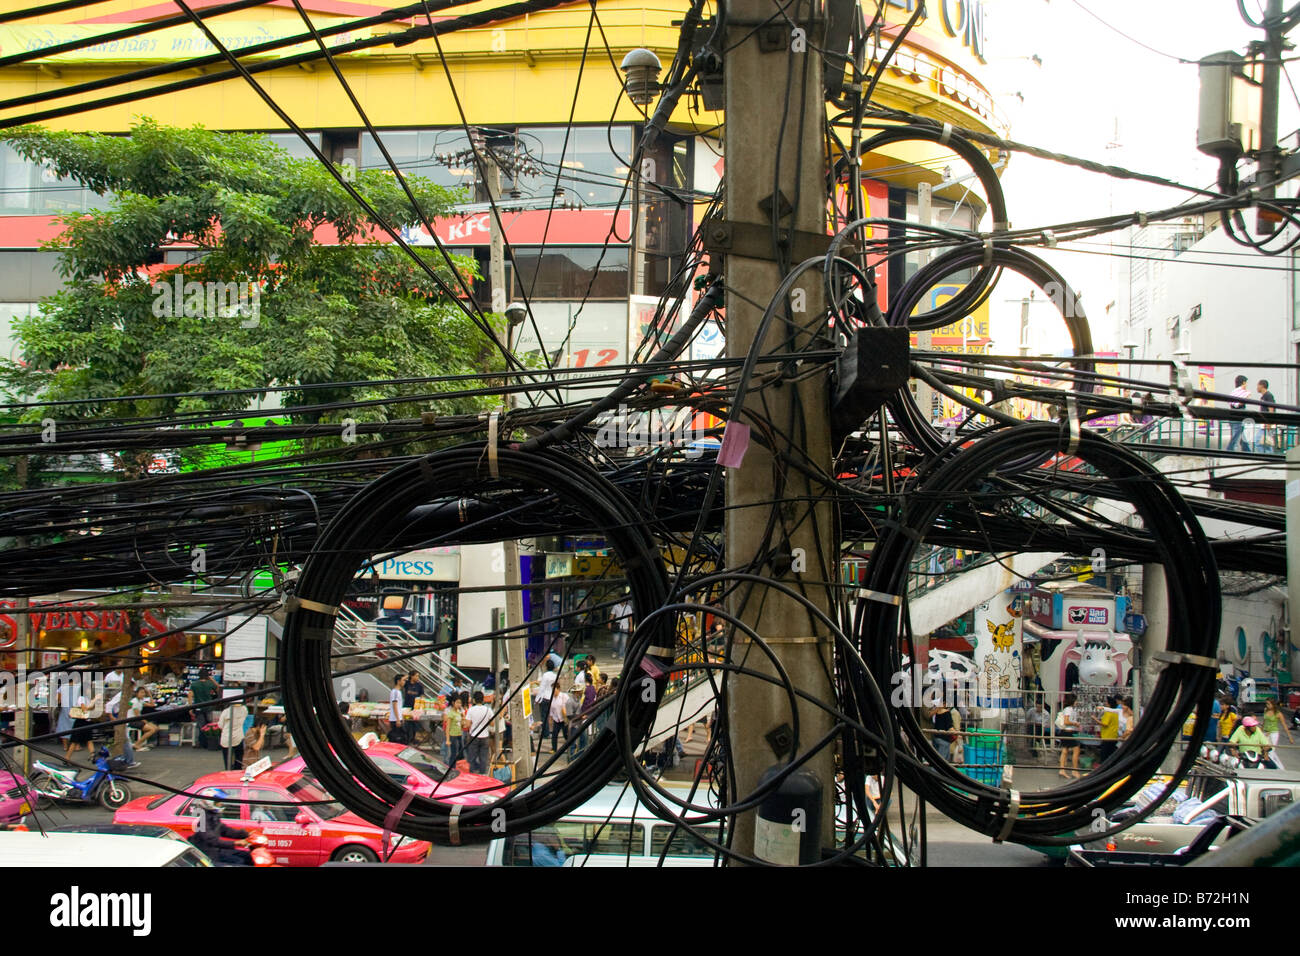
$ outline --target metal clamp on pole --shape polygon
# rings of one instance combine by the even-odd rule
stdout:
[[[1009,793],[1009,804],[1003,819],[1003,825],[1000,831],[993,841],[995,843],[1002,843],[1010,834],[1015,824],[1021,803],[1021,793],[1013,788]]]
[[[857,594],[859,598],[897,606],[901,606],[902,598],[898,595],[894,595],[865,588],[859,588]]]
[[[1175,664],[1188,664],[1213,670],[1217,673],[1219,669],[1219,663],[1215,658],[1170,651],[1161,651],[1153,654],[1152,659],[1157,662]]]

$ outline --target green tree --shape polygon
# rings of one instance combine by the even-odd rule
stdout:
[[[64,289],[43,301],[39,313],[15,324],[24,362],[0,367],[0,381],[13,396],[74,403],[58,407],[57,422],[169,417],[197,412],[242,412],[265,397],[221,394],[229,390],[283,387],[287,407],[393,397],[393,390],[364,384],[376,380],[494,371],[503,366],[489,338],[394,244],[316,160],[295,159],[262,136],[164,127],[143,119],[127,137],[19,128],[2,137],[17,151],[106,196],[106,208],[62,218],[63,233],[48,246],[59,251]],[[396,226],[420,221],[395,178],[381,171],[361,171],[353,184],[383,219]],[[423,406],[394,402],[362,409],[304,412],[293,417],[306,421],[375,420],[416,415]],[[446,214],[457,195],[414,176],[410,185],[427,218]],[[419,253],[450,287],[459,287],[441,255],[425,249]],[[435,406],[444,413],[479,410],[480,400],[450,399]],[[136,451],[122,458],[127,475],[139,474],[150,453]],[[164,265],[164,250],[193,249],[186,264]],[[456,267],[466,278],[475,274],[473,260],[458,257]],[[318,243],[317,232],[337,234],[338,244]],[[34,422],[52,413],[39,408],[29,416]],[[339,385],[293,391],[296,385]]]

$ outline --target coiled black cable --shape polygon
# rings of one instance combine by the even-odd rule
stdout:
[[[910,560],[927,533],[951,508],[976,508],[999,490],[998,465],[1024,456],[1068,451],[1109,478],[1126,496],[1142,519],[1166,572],[1169,615],[1166,648],[1172,659],[1160,676],[1139,721],[1123,747],[1090,776],[1050,791],[1024,794],[1014,802],[1010,791],[976,782],[943,760],[926,738],[914,713],[905,707],[893,707],[889,716],[901,752],[905,749],[921,760],[899,760],[898,775],[913,791],[968,827],[1008,841],[1062,846],[1077,841],[1075,831],[1095,824],[1095,811],[1115,809],[1147,783],[1158,770],[1191,712],[1198,712],[1194,735],[1170,790],[1190,767],[1210,712],[1214,687],[1213,661],[1220,623],[1220,589],[1214,556],[1196,518],[1166,477],[1137,455],[1086,430],[1072,443],[1062,426],[1043,423],[997,429],[923,471],[895,520],[872,554],[866,596],[859,600],[855,625],[862,652],[882,686],[902,672],[900,641],[910,636],[905,597]],[[876,599],[878,595],[899,595],[900,606]]]
[[[280,658],[286,712],[303,757],[328,791],[365,819],[381,827],[407,791],[388,777],[358,748],[339,717],[331,680],[331,651],[334,616],[321,609],[338,607],[359,568],[374,553],[390,549],[405,531],[413,507],[432,500],[455,499],[470,493],[479,498],[542,490],[538,508],[558,503],[581,510],[612,548],[627,578],[635,621],[667,601],[667,580],[660,556],[638,513],[621,492],[582,460],[546,451],[525,452],[506,447],[496,448],[494,476],[487,446],[478,442],[434,453],[393,470],[364,488],[334,517],[303,567],[296,591],[297,605],[286,620]],[[530,830],[560,817],[589,799],[624,764],[614,729],[607,726],[571,765],[546,780],[522,781],[501,801],[477,806],[454,806],[416,795],[391,829],[442,844],[481,842]],[[629,662],[644,662],[639,674],[631,664],[613,703],[623,735],[637,741],[650,729],[672,665],[674,631],[671,616],[663,615],[645,627],[637,627],[629,644]],[[513,728],[517,741],[528,741],[528,728]],[[525,685],[521,674],[513,679],[517,688]]]
[[[1072,344],[1073,358],[1069,363],[1076,371],[1092,372],[1095,364],[1091,358],[1093,347],[1089,323],[1079,298],[1060,274],[1044,260],[1022,249],[976,243],[956,249],[934,260],[915,274],[892,299],[886,318],[889,325],[920,329],[934,329],[938,310],[912,317],[912,311],[930,289],[950,275],[987,262],[1020,274],[1043,290],[1050,300],[1059,305]],[[887,402],[890,411],[900,430],[916,446],[931,454],[941,453],[949,442],[930,424],[929,417],[921,411],[909,391],[902,390]],[[1074,389],[1081,392],[1092,392],[1096,387],[1092,377],[1084,375],[1076,379]],[[918,365],[914,363],[914,373],[922,377]]]

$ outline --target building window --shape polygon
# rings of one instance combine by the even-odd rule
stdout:
[[[514,287],[523,290],[530,298],[575,300],[590,299],[625,299],[628,291],[628,249],[624,247],[605,248],[603,258],[601,247],[548,247],[541,255],[536,248],[515,247],[514,258],[518,270]]]
[[[0,144],[0,215],[54,215],[71,212],[83,212],[103,204],[105,198],[84,187],[69,177],[59,177],[46,165],[26,159],[8,144]]]

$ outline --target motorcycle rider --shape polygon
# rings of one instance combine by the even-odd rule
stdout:
[[[254,862],[251,853],[236,846],[234,841],[249,838],[249,832],[226,825],[221,819],[219,801],[225,798],[224,792],[218,791],[213,794],[213,799],[207,799],[196,802],[199,813],[195,823],[194,833],[189,837],[189,841],[202,851],[218,865],[254,866]]]
[[[1234,754],[1240,754],[1243,760],[1250,764],[1254,764],[1274,770],[1276,766],[1270,758],[1271,742],[1259,726],[1259,722],[1254,716],[1247,716],[1241,722],[1241,726],[1230,736],[1229,743]]]

